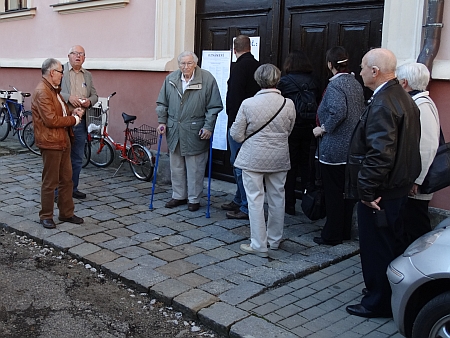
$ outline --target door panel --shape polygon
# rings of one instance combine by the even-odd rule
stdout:
[[[310,58],[319,78],[322,88],[325,88],[330,76],[325,65],[325,52],[333,46],[342,45],[350,52],[350,67],[360,82],[359,67],[363,55],[372,47],[379,47],[381,43],[381,27],[383,16],[384,0],[244,0],[240,1],[232,0],[197,0],[196,15],[196,33],[195,50],[200,59],[202,50],[227,50],[232,48],[232,41],[235,36],[242,34],[261,37],[260,46],[260,63],[273,63],[281,69],[283,61],[289,52],[298,49],[303,49]],[[229,160],[229,151],[213,150],[213,177],[233,181],[232,170]]]

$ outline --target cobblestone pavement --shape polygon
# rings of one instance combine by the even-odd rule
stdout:
[[[238,245],[249,242],[249,221],[227,219],[220,205],[232,199],[234,188],[232,184],[212,180],[210,218],[205,217],[206,195],[199,211],[189,212],[185,205],[170,210],[163,206],[171,196],[171,185],[156,185],[152,211],[148,210],[152,183],[137,181],[125,165],[113,178],[114,168],[96,168],[90,165],[83,169],[80,180],[80,190],[87,193],[86,200],[75,200],[76,215],[84,218],[85,222],[82,226],[58,221],[56,208],[54,218],[58,228],[49,230],[39,225],[41,158],[21,149],[17,140],[9,137],[6,142],[0,142],[0,221],[9,231],[27,235],[43,243],[64,251],[112,276],[169,304],[186,315],[195,318],[225,337],[347,337],[400,337],[391,319],[366,319],[348,315],[345,306],[359,301],[363,286],[357,241],[353,240],[337,246],[318,246],[311,239],[319,234],[323,221],[311,222],[297,209],[297,216],[285,216],[284,240],[278,251],[269,251],[269,259],[242,253]]]

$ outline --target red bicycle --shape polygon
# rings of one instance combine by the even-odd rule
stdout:
[[[157,133],[155,128],[145,125],[135,128],[130,129],[128,125],[136,120],[136,116],[129,115],[123,112],[122,115],[126,128],[124,131],[125,137],[123,144],[115,142],[112,137],[108,134],[107,130],[109,111],[109,99],[117,93],[115,92],[107,97],[105,110],[100,101],[96,109],[89,109],[88,120],[88,140],[91,150],[90,163],[98,167],[107,167],[114,161],[117,150],[121,159],[121,164],[113,176],[119,171],[124,162],[128,162],[133,173],[140,180],[150,181],[153,178],[155,157],[147,147],[157,143]]]

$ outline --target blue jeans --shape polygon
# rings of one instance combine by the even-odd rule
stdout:
[[[87,130],[85,120],[82,120],[77,126],[73,127],[74,137],[74,141],[72,145],[71,152],[72,174],[73,187],[73,191],[78,191],[79,177],[82,167],[82,163],[84,155],[84,150],[85,144],[87,137]]]
[[[240,209],[243,213],[248,214],[248,204],[245,190],[242,177],[242,169],[234,167],[234,163],[238,152],[242,144],[235,141],[233,139],[230,135],[230,131],[228,128],[228,139],[230,147],[230,163],[233,167],[234,176],[237,186],[236,192],[234,197],[233,202],[240,205]]]

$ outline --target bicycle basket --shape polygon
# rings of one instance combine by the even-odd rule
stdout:
[[[100,135],[102,131],[103,125],[105,122],[106,118],[107,117],[102,114],[102,108],[93,106],[94,107],[89,108],[87,112],[87,124],[88,132],[92,134],[96,134]]]
[[[11,113],[13,118],[16,119],[18,116],[21,109],[21,105],[15,102],[11,101],[7,101],[8,107]]]
[[[156,128],[149,126],[144,124],[137,128],[131,129],[130,130],[131,138],[131,142],[134,143],[140,144],[146,146],[150,146],[157,143],[157,133]]]

